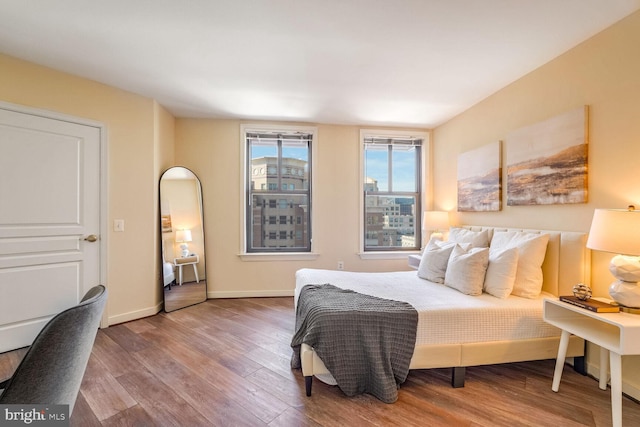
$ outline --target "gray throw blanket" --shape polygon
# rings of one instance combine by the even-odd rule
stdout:
[[[379,298],[325,284],[321,285],[306,285],[301,291],[298,301],[296,316],[296,328],[291,345],[294,351],[291,363],[293,368],[300,368],[300,347],[302,343],[310,345],[322,360],[342,391],[349,396],[368,392],[387,404],[397,401],[397,388],[405,381],[408,374],[410,361],[414,351],[418,316],[417,311],[408,303]]]

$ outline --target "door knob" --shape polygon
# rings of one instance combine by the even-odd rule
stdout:
[[[85,241],[92,242],[96,242],[98,240],[98,236],[93,234],[91,234],[84,238]]]

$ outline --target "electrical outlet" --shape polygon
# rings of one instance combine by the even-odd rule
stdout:
[[[338,261],[337,266],[338,270],[344,270],[344,262],[342,261]]]
[[[123,219],[115,219],[113,224],[114,228],[113,228],[115,232],[124,232],[125,224]]]

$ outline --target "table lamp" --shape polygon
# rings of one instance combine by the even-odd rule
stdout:
[[[187,229],[176,230],[176,242],[181,243],[180,247],[181,251],[181,256],[184,258],[189,256],[189,251],[187,243],[192,241],[192,237],[191,230]]]
[[[433,231],[429,238],[438,238],[442,239],[442,231],[447,231],[449,227],[449,213],[446,211],[425,211],[423,215],[423,221],[422,226],[425,231],[429,230]]]
[[[609,292],[612,299],[622,306],[640,308],[640,288],[637,283],[640,279],[640,211],[636,211],[632,204],[627,210],[599,209],[595,210],[586,246],[590,249],[618,254],[611,259],[609,270],[617,280],[610,285]]]

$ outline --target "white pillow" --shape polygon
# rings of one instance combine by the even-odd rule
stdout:
[[[527,298],[534,298],[538,297],[541,291],[542,287],[543,276],[541,267],[545,257],[547,244],[549,239],[549,235],[545,234],[511,231],[504,232],[495,232],[491,244],[490,249],[491,253],[495,254],[505,249],[514,248],[518,248],[518,258],[516,276],[513,289],[510,294]]]
[[[417,273],[418,277],[437,283],[444,283],[445,272],[446,270],[449,257],[456,243],[443,242],[437,239],[432,238],[424,249]]]
[[[467,251],[459,245],[455,245],[449,259],[445,275],[444,284],[465,294],[474,296],[482,294],[484,281],[489,259],[489,248],[472,248]]]
[[[488,230],[479,231],[473,231],[462,228],[452,227],[449,233],[448,241],[452,242],[461,243],[470,243],[472,247],[477,247],[484,248],[489,247],[489,237]]]
[[[507,298],[512,292],[516,277],[518,258],[518,248],[515,247],[499,251],[495,250],[490,252],[489,257],[489,263],[487,269],[483,288],[485,292],[499,298]]]

